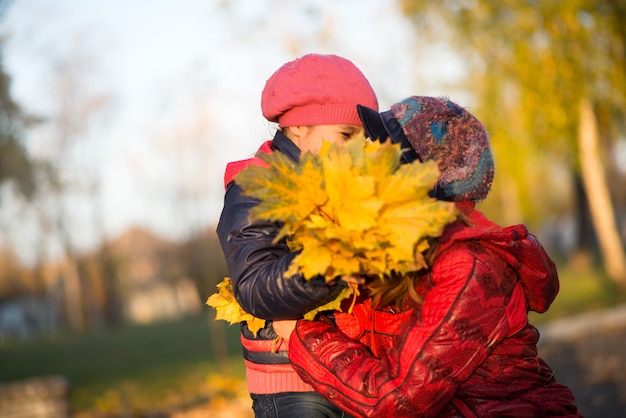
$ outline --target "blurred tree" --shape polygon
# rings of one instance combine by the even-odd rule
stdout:
[[[27,268],[21,263],[16,255],[11,248],[5,247],[0,247],[0,300],[14,298],[26,294],[34,294],[41,293],[42,288],[39,288],[36,278],[34,276],[35,272]]]
[[[221,175],[216,164],[212,164],[212,160],[219,150],[219,142],[214,140],[216,124],[207,110],[210,108],[206,94],[196,91],[194,109],[173,132],[167,131],[158,141],[160,151],[167,156],[170,166],[175,172],[168,177],[169,185],[158,189],[162,194],[163,190],[170,191],[172,198],[172,208],[181,229],[185,231],[182,244],[178,251],[178,256],[187,276],[193,281],[203,302],[216,290],[216,285],[227,275],[222,252],[213,226],[206,227],[206,219],[210,204],[222,191],[210,187],[216,183],[210,181],[211,176]],[[224,327],[214,321],[210,321],[209,326],[213,337],[211,342],[213,353],[224,373],[228,373],[231,365]]]
[[[115,277],[105,277],[101,274],[93,275],[94,268],[87,268],[81,259],[76,242],[78,234],[90,228],[102,243],[106,243],[103,228],[97,146],[86,142],[86,134],[106,108],[110,100],[105,94],[93,92],[89,77],[93,77],[92,61],[80,51],[76,51],[70,59],[57,63],[54,84],[54,106],[38,134],[48,162],[47,170],[37,177],[38,193],[34,207],[39,221],[40,245],[43,249],[55,246],[60,249],[62,262],[53,264],[57,267],[56,280],[63,281],[65,312],[70,327],[77,330],[90,328],[97,329],[106,325],[107,303],[116,301],[115,291],[109,283],[102,283],[101,280],[114,281]],[[82,228],[78,224],[80,205],[81,201],[89,205],[86,212],[92,216]],[[39,263],[46,264],[47,253],[41,249]],[[102,291],[110,292],[103,298],[96,296]],[[99,270],[114,272],[103,264]],[[108,259],[100,258],[101,263],[110,263]]]
[[[624,115],[626,111],[626,0],[525,1],[513,0],[448,0],[440,2],[401,0],[403,11],[412,19],[420,32],[433,35],[433,42],[449,41],[466,60],[468,80],[477,101],[475,111],[491,132],[496,158],[500,187],[493,189],[506,202],[518,205],[513,211],[531,219],[548,204],[556,204],[564,195],[550,193],[550,186],[570,189],[570,195],[583,190],[578,200],[587,203],[581,208],[560,208],[564,210],[579,209],[579,220],[584,219],[584,211],[589,209],[607,274],[618,284],[626,288],[626,258],[623,244],[617,231],[616,217],[604,168],[615,141],[624,130]],[[570,173],[569,181],[562,173]],[[579,240],[580,245],[589,241]]]
[[[0,38],[0,192],[5,191],[16,194],[18,204],[29,205],[37,192],[37,178],[47,167],[47,162],[43,159],[38,159],[31,155],[25,144],[25,135],[28,129],[41,121],[36,117],[26,114],[14,100],[10,92],[11,79],[4,67],[2,42]],[[18,293],[26,290],[41,294],[45,293],[45,285],[43,276],[39,268],[35,267],[32,272],[32,282],[25,280],[24,265],[19,269],[7,268],[7,265],[18,265],[19,261],[12,249],[2,247],[3,258],[0,277],[0,297],[6,297],[17,296],[12,290],[19,289]],[[12,1],[0,0],[0,20],[3,18]],[[1,192],[0,194],[0,208],[3,203]],[[7,186],[13,186],[7,190]]]
[[[35,173],[37,164],[29,154],[23,142],[24,131],[30,124],[34,123],[35,119],[26,115],[11,96],[10,87],[11,80],[4,68],[1,39],[0,42],[0,187],[9,181],[16,185],[16,189],[23,197],[31,198],[35,190]],[[1,20],[10,2],[5,0],[0,0],[0,18]]]

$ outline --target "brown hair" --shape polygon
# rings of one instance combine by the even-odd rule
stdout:
[[[407,302],[414,303],[419,305],[423,302],[422,298],[417,292],[415,288],[415,279],[420,276],[430,269],[434,260],[436,251],[439,246],[438,241],[430,242],[430,247],[425,254],[425,258],[428,266],[428,268],[402,275],[394,272],[382,278],[377,277],[369,281],[366,285],[369,295],[372,299],[372,306],[382,307],[389,306],[393,306],[402,309]]]

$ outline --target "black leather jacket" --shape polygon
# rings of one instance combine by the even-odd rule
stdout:
[[[242,189],[233,181],[227,185],[222,213],[217,228],[217,232],[232,282],[235,298],[245,311],[259,318],[269,320],[296,319],[315,306],[323,302],[332,294],[336,287],[327,285],[322,278],[307,280],[298,275],[286,279],[283,275],[297,253],[290,252],[284,240],[273,244],[281,225],[272,222],[258,221],[253,222],[250,218],[250,209],[257,204],[258,200],[242,195]],[[299,161],[300,149],[279,130],[271,143],[271,148],[288,156],[295,161]],[[260,331],[257,338],[271,339],[276,337],[268,321],[267,329]],[[251,339],[251,335],[243,325],[244,335]]]

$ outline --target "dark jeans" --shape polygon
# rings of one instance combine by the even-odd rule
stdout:
[[[350,416],[335,406],[331,404],[319,394],[315,392],[286,392],[277,394],[250,394],[253,401],[252,406],[256,418],[349,418]]]

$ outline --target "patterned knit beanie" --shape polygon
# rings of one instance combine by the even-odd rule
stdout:
[[[350,60],[334,55],[309,54],[283,65],[268,79],[262,93],[261,107],[264,117],[271,122],[278,122],[279,127],[347,124],[361,126],[362,124],[355,105],[360,104],[378,111],[378,100],[369,82],[361,72]]]
[[[449,201],[479,201],[484,199],[490,191],[494,175],[494,164],[487,133],[482,123],[464,108],[445,98],[421,96],[412,96],[391,106],[391,110],[380,113],[362,106],[357,106],[368,136],[374,140],[378,139],[383,141],[389,136],[394,143],[400,143],[405,151],[403,158],[409,162],[416,158],[422,161],[434,160],[439,162],[440,176],[432,195],[439,199]]]

